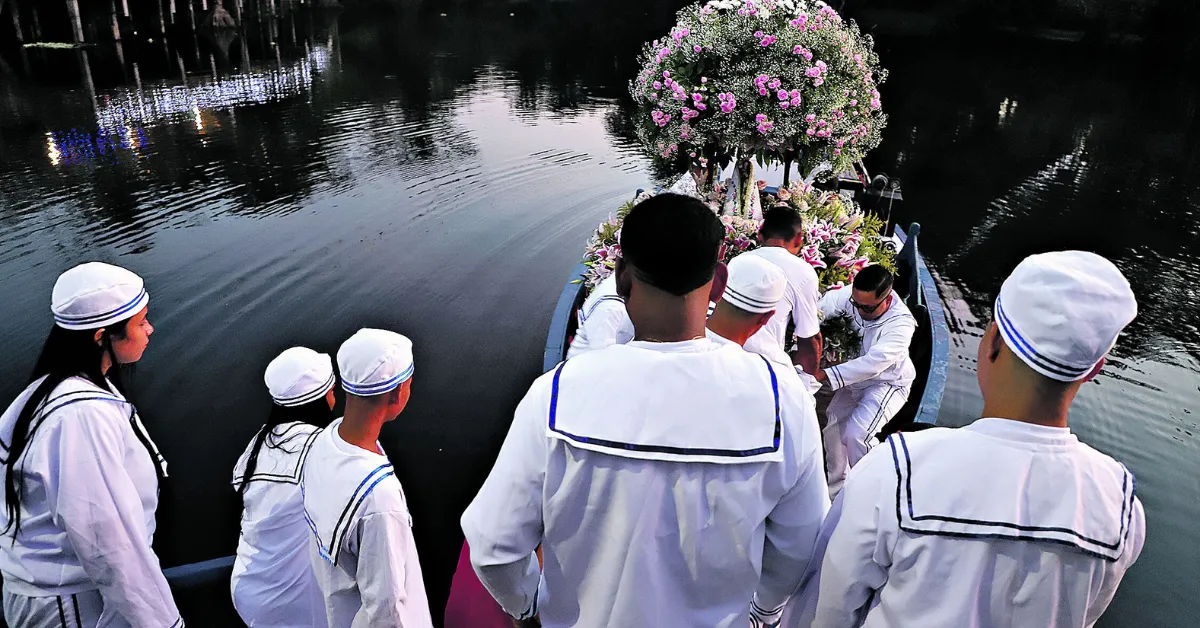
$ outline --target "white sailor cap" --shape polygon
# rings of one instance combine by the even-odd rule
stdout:
[[[1128,281],[1110,261],[1093,253],[1078,251],[1063,251],[1030,256],[1021,262],[1003,284],[995,304],[995,319],[1006,345],[1031,368],[1041,374],[1057,381],[1070,382],[1081,380],[1088,375],[1113,347],[1121,330],[1134,319],[1137,313],[1137,303]]]
[[[756,255],[741,254],[730,261],[728,265],[728,281],[722,299],[737,308],[751,313],[765,313],[775,310],[786,289],[786,278],[782,270],[774,264]]]
[[[341,373],[343,390],[351,394],[364,397],[378,395],[395,389],[413,375],[414,365],[411,340],[402,335],[389,331],[374,329],[361,329],[342,344],[337,355],[337,362]]]
[[[51,309],[58,327],[71,330],[84,330],[99,329],[130,318],[147,306],[149,301],[142,278],[130,271],[120,267],[99,262],[91,262],[79,265],[61,274],[53,287]]]
[[[284,351],[269,363],[266,369],[264,379],[271,396],[276,404],[287,407],[301,406],[324,397],[336,382],[331,356],[303,347],[293,347]]]

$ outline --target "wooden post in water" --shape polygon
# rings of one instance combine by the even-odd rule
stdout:
[[[114,40],[119,42],[121,40],[120,27],[118,19],[116,0],[110,0],[110,17],[112,33]]]
[[[168,0],[168,15],[169,23],[173,25],[175,24],[176,9],[175,0]]]
[[[184,0],[187,6],[188,21],[190,30],[194,33],[196,27],[195,18],[194,0]]]
[[[18,0],[9,0],[10,8],[16,39],[19,44],[24,42],[24,38],[20,20],[19,4]],[[2,9],[4,5],[0,4],[0,9]]]
[[[72,23],[73,29],[74,42],[78,44],[84,43],[84,39],[80,14],[78,0],[66,0],[68,13]]]
[[[43,37],[41,29],[37,5],[35,3],[31,8],[31,13],[33,36],[34,41],[41,41]]]
[[[122,0],[122,7],[123,11],[122,15],[128,18],[131,18],[129,7],[128,0]]]
[[[157,7],[157,16],[160,30],[159,33],[166,33],[166,21],[164,17],[164,13],[163,4],[162,0],[155,0]]]
[[[207,0],[200,0],[201,4],[201,8],[203,12],[207,12],[208,10],[208,4]]]

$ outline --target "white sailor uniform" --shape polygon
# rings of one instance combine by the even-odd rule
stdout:
[[[802,338],[810,338],[820,333],[818,313],[819,309],[819,279],[814,268],[801,258],[780,247],[766,246],[741,254],[760,258],[774,264],[783,271],[786,278],[786,288],[775,309],[775,314],[763,329],[756,333],[751,340],[768,341],[784,349],[792,345],[792,339],[786,336],[789,321],[794,325],[793,335]]]
[[[321,429],[303,422],[293,422],[275,426],[267,436],[259,452],[254,474],[246,479],[246,465],[254,439],[238,460],[234,470],[233,489],[238,492],[244,482],[250,482],[245,492],[240,536],[233,569],[231,587],[233,603],[243,621],[252,628],[265,627],[285,628],[302,626],[325,627],[326,621],[324,601],[314,575],[309,553],[310,530],[304,519],[303,498],[299,482],[304,459]]]
[[[632,627],[746,626],[754,599],[756,617],[777,614],[808,566],[818,529],[828,507],[814,409],[803,403],[798,378],[739,348],[702,339],[675,343],[632,342],[576,357],[536,380],[520,405],[493,470],[462,518],[472,563],[483,584],[510,615],[523,618],[538,613],[543,626]],[[545,568],[541,573],[534,549],[541,545]]]
[[[30,628],[69,626],[106,627],[143,626],[184,626],[152,546],[160,476],[166,477],[166,463],[147,434],[133,406],[114,390],[105,390],[78,376],[57,385],[33,420],[34,431],[17,467],[23,489],[20,532],[14,542],[11,529],[0,541],[0,571],[3,575],[4,614],[9,625]],[[0,446],[7,456],[18,414],[42,379],[31,383],[0,418]],[[8,525],[7,511],[0,507],[0,523]]]
[[[915,374],[915,368],[909,356],[909,347],[917,326],[914,318],[898,294],[892,292],[892,302],[887,311],[877,320],[865,321],[851,302],[852,290],[847,287],[829,290],[818,303],[824,319],[846,314],[862,337],[860,356],[826,370],[827,379],[835,394],[828,407],[823,435],[830,492],[835,496],[840,491],[848,471],[877,443],[876,434],[906,403]]]
[[[591,350],[600,349],[613,344],[623,344],[629,342],[634,337],[634,328],[626,310],[624,301],[616,292],[616,273],[614,272],[600,282],[586,298],[577,315],[578,327],[567,353],[567,359]]]
[[[1123,465],[1082,443],[1068,430],[988,417],[962,429],[941,428],[894,436],[863,459],[852,474],[825,525],[815,622],[821,628],[883,627],[917,625],[933,628],[1004,627],[1091,628],[1112,600],[1122,576],[1141,551],[1145,533],[1144,509],[1135,495],[1135,479]],[[809,626],[799,619],[788,626]]]
[[[402,488],[387,457],[381,453],[372,453],[348,443],[338,435],[339,419],[318,435],[306,459],[303,483],[306,518],[311,530],[310,557],[319,585],[325,597],[329,628],[363,628],[379,626],[427,627],[432,625],[421,569],[412,532],[412,522]]]

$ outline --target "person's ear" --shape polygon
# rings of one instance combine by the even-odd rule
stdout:
[[[710,288],[709,301],[715,303],[720,301],[728,282],[728,266],[723,262],[718,262],[714,270],[714,276]]]
[[[771,319],[776,312],[773,310],[771,311],[760,314],[756,324],[759,327],[765,326]]]
[[[94,342],[99,346],[103,346],[103,338],[107,328],[102,328],[95,331],[94,336]]]
[[[1101,359],[1085,377],[1081,381],[1085,383],[1090,381],[1097,377],[1106,363],[1107,359],[1107,355]]]
[[[616,288],[618,296],[624,299],[628,300],[631,294],[632,280],[631,274],[633,270],[623,259],[618,257],[614,271],[616,279]]]
[[[991,363],[995,363],[999,358],[1003,345],[1003,340],[998,329],[997,323],[993,320],[989,325],[984,338],[981,342],[987,343],[985,358]]]

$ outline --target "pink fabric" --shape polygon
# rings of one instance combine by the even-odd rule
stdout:
[[[445,613],[444,628],[512,628],[513,624],[508,615],[502,610],[479,580],[470,564],[468,544],[464,541],[457,567],[453,579]]]

